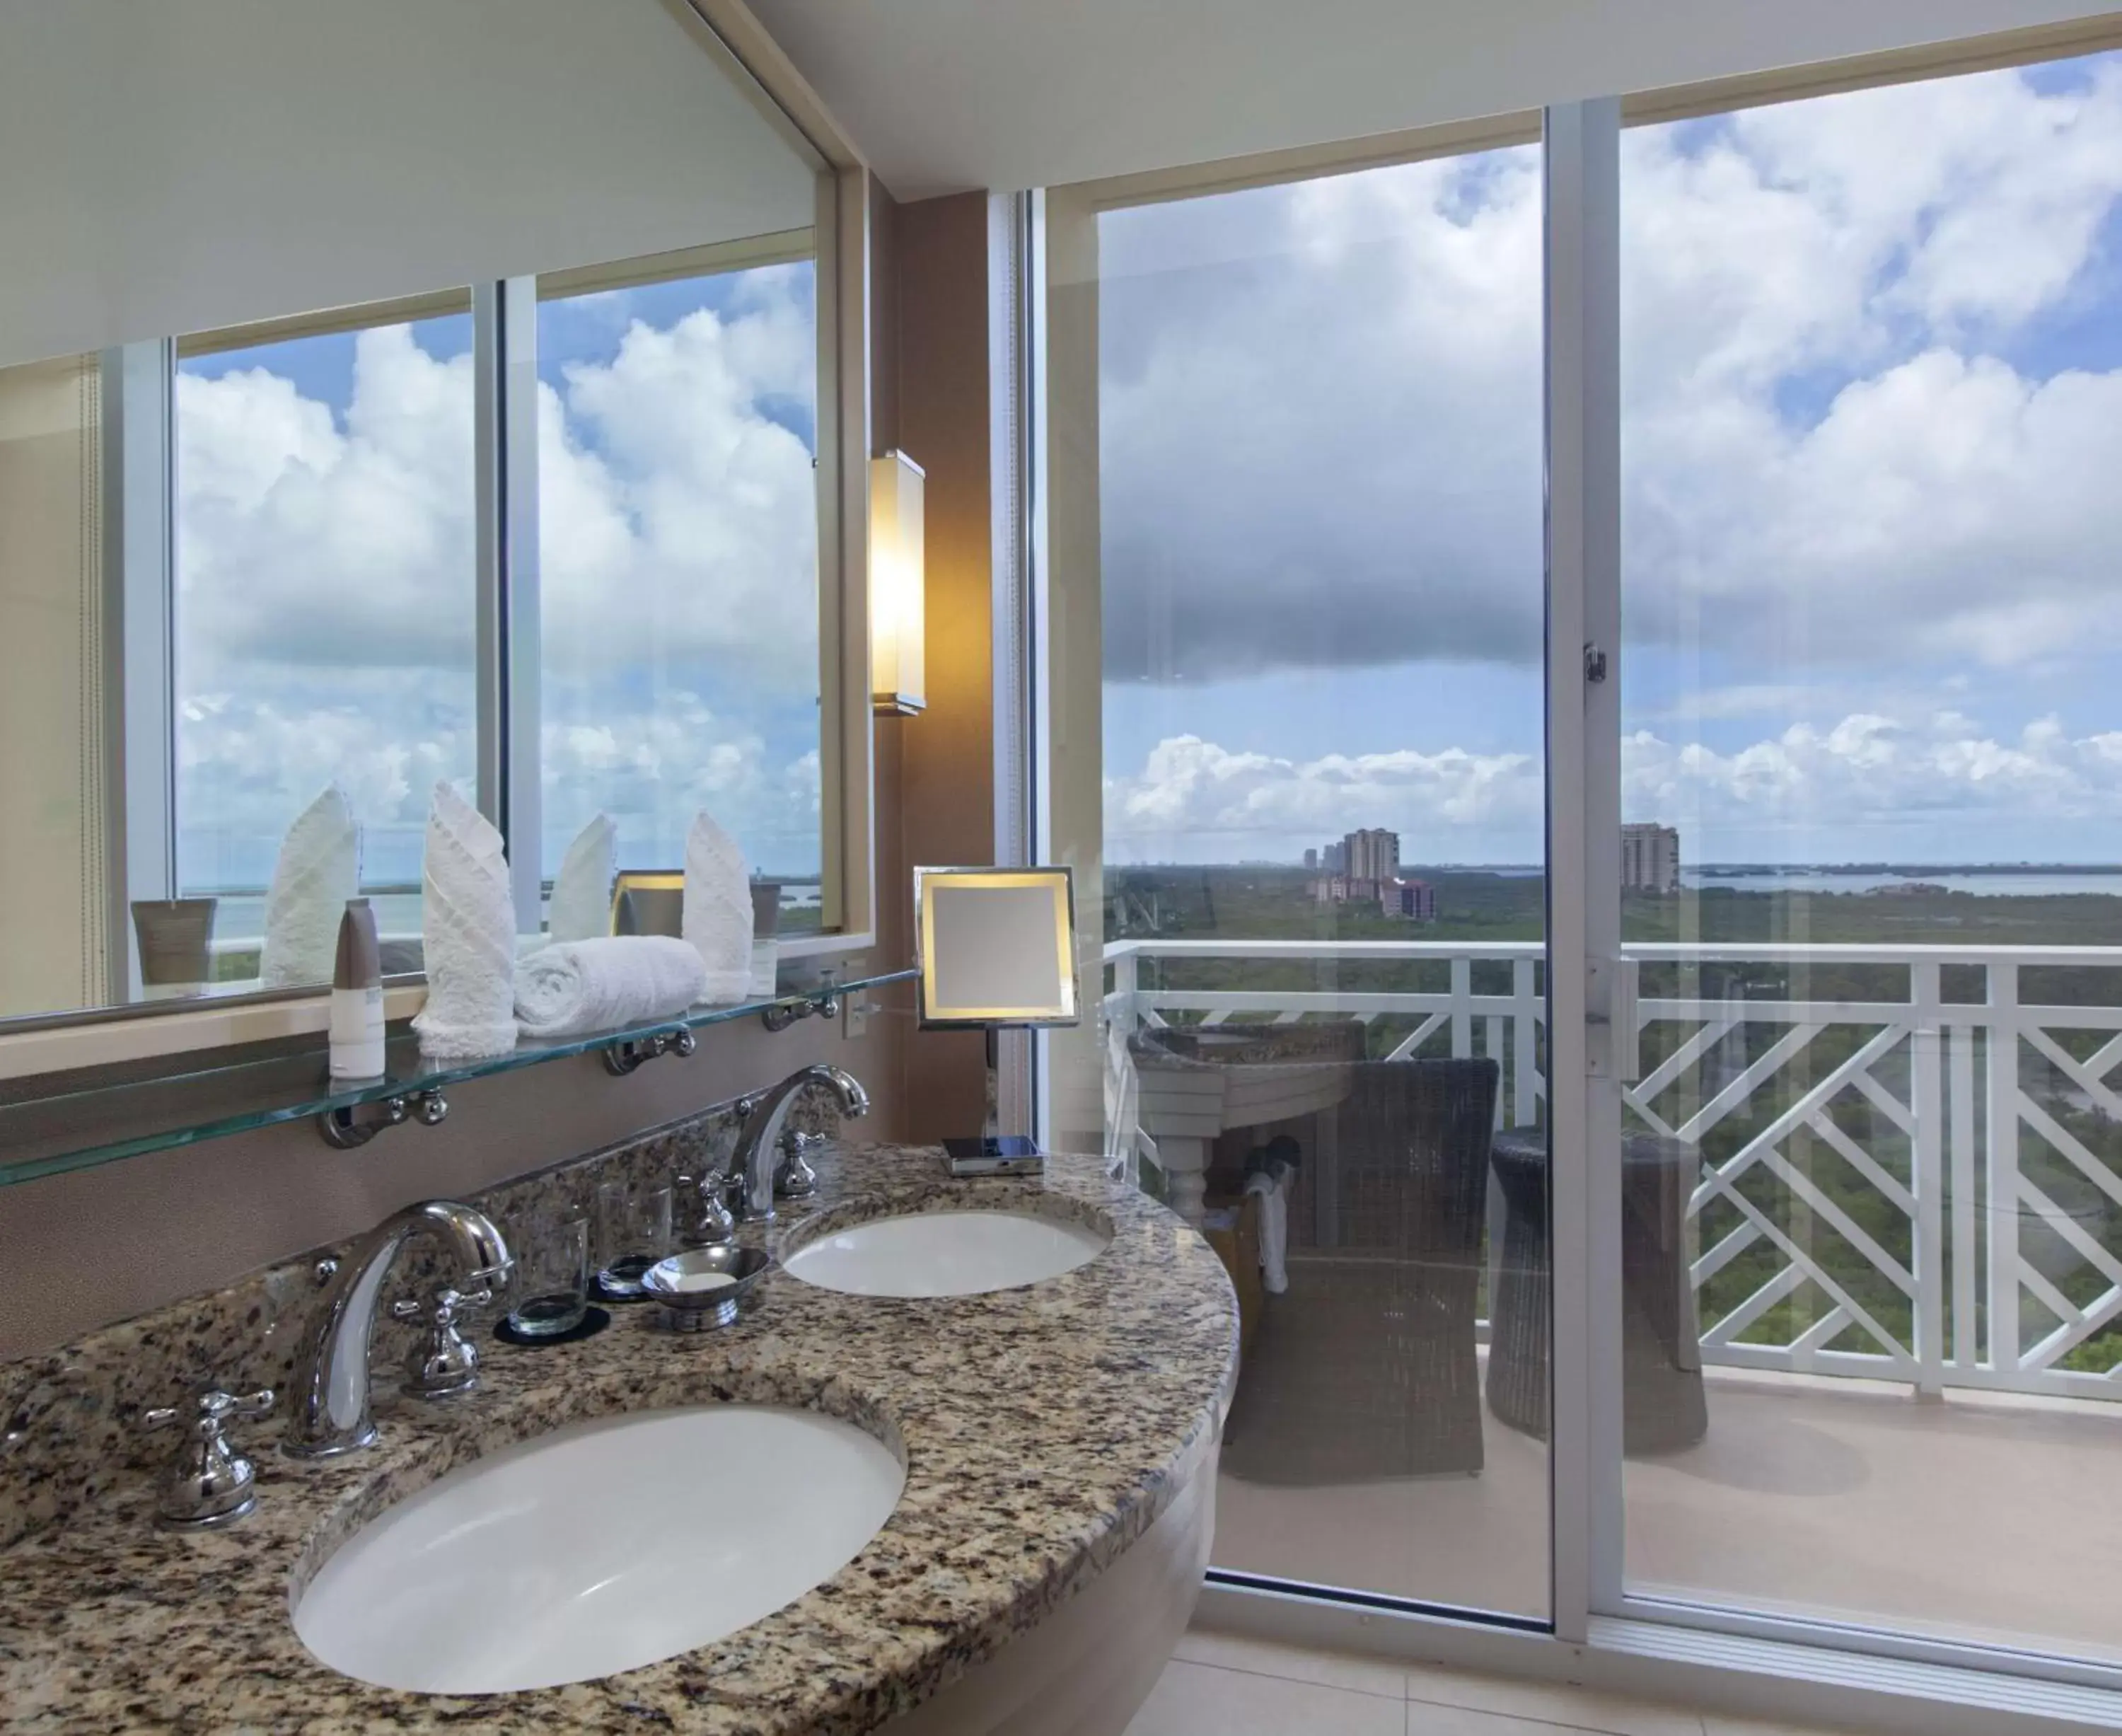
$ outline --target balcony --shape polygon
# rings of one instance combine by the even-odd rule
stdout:
[[[1638,1079],[1623,1090],[1630,1130],[1680,1142],[1700,1157],[1684,1208],[1685,1263],[1710,1420],[1707,1436],[1681,1451],[1630,1459],[1626,1472],[1629,1583],[1651,1593],[2030,1647],[2120,1657],[2099,1612],[2122,1600],[2122,1504],[2110,1492],[2122,1421],[2122,1097],[2106,1080],[2122,1058],[2122,949],[1769,945],[1637,946]],[[1183,1210],[1194,1211],[1218,1166],[1215,1136],[1176,1125],[1133,1061],[1129,1040],[1160,1028],[1355,1024],[1369,1058],[1493,1056],[1502,1069],[1497,1130],[1537,1127],[1545,1111],[1545,1008],[1538,943],[1152,940],[1110,944],[1105,1013],[1109,1139]],[[1217,1561],[1225,1567],[1526,1613],[1545,1612],[1546,1448],[1484,1411],[1481,1475],[1291,1486],[1224,1479]],[[1292,1284],[1330,1282],[1345,1253],[1318,1222],[1292,1228]],[[1233,1130],[1241,1144],[1272,1130],[1259,1121]]]

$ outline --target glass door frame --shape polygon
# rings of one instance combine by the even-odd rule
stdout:
[[[1620,586],[1619,101],[1606,99],[1550,107],[1543,123],[1545,377],[1549,1209],[1553,1296],[1550,1453],[1554,1631],[1559,1640],[1584,1643],[1595,1614],[1622,1613],[1623,1528],[1620,1313],[1620,1084],[1613,1036],[1620,1008]]]
[[[1608,98],[1550,106],[1544,116],[1546,353],[1548,790],[1553,1392],[1554,1633],[1565,1642],[1596,1643],[1602,1628],[1673,1629],[1863,1654],[1882,1662],[1978,1672],[2122,1692],[2122,1668],[2078,1656],[1937,1638],[1823,1617],[1774,1614],[1710,1601],[1632,1593],[1626,1579],[1623,1393],[1622,1150],[1624,1084],[1637,1077],[1635,966],[1623,956],[1620,913],[1622,657],[1620,139],[1637,105]]]

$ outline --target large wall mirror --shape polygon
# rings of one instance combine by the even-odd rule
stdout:
[[[417,0],[276,9],[270,30],[240,0],[196,0],[166,11],[91,0],[79,7],[20,8],[0,29],[0,155],[46,166],[0,197],[0,1033],[116,1008],[307,991],[326,981],[344,897],[372,898],[390,973],[419,971],[423,832],[435,785],[447,780],[503,829],[526,943],[545,926],[554,877],[583,830],[609,821],[617,869],[676,870],[693,817],[705,809],[736,835],[797,943],[852,936],[867,910],[866,674],[843,545],[843,242],[839,179],[683,0],[457,0],[440,12]]]

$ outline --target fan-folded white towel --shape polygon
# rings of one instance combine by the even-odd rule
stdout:
[[[423,1052],[439,1059],[468,1059],[507,1052],[517,1040],[514,1009],[515,925],[509,873],[502,838],[497,830],[446,782],[437,785],[426,835],[423,877],[423,931],[428,997],[414,1022]]]
[[[348,900],[358,893],[359,833],[346,792],[335,782],[326,788],[292,823],[280,848],[267,899],[260,968],[261,986],[279,988],[330,984],[333,976],[339,929]]]
[[[685,860],[682,922],[683,938],[697,950],[707,971],[702,997],[712,1004],[743,1001],[750,990],[752,908],[747,868],[737,842],[704,812],[698,814],[689,835]]]
[[[629,936],[556,943],[523,960],[518,966],[514,999],[517,1018],[525,1036],[540,1038],[560,1037],[675,1016],[699,999],[705,974],[699,955],[687,942],[673,937]]]
[[[555,877],[547,923],[549,938],[556,943],[600,938],[610,935],[612,888],[615,868],[615,826],[608,816],[600,812],[583,827],[568,846]]]
[[[1270,1294],[1283,1294],[1288,1287],[1285,1261],[1287,1238],[1287,1203],[1285,1188],[1289,1172],[1279,1167],[1273,1172],[1256,1169],[1246,1177],[1245,1193],[1261,1196],[1260,1259],[1264,1289]]]

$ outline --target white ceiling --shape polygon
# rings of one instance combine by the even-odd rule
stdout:
[[[2112,9],[2086,0],[750,0],[754,8],[901,199],[981,187],[1013,190],[1394,130],[2088,16]]]

